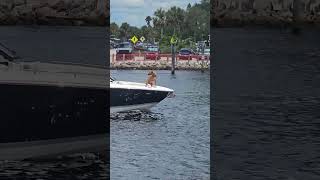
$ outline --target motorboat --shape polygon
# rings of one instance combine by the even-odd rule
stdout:
[[[1,45],[0,50],[0,160],[17,160],[44,157],[62,154],[100,151],[109,147],[108,142],[109,125],[108,121],[109,115],[108,107],[109,101],[109,91],[107,79],[107,68],[102,66],[87,65],[56,62],[49,63],[37,62],[22,62],[15,61],[17,57],[14,52]]]
[[[110,113],[124,112],[129,111],[136,110],[147,111],[154,106],[163,100],[167,98],[174,97],[174,90],[165,87],[159,86],[146,86],[146,84],[142,83],[123,81],[118,81],[110,77]]]

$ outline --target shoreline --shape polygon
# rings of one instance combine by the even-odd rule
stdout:
[[[161,58],[158,60],[148,60],[146,59],[142,56],[137,56],[127,60],[123,59],[124,60],[118,60],[114,57],[116,57],[116,50],[114,49],[110,49],[110,64],[109,66],[110,70],[171,70],[171,64],[172,66],[171,58],[167,58],[165,57]],[[210,70],[210,59],[204,59],[200,60],[200,59],[191,58],[188,60],[182,60],[176,59],[175,66],[175,70],[201,71]]]
[[[316,0],[316,1],[309,0],[307,1],[297,0],[282,0],[280,1],[268,0],[263,1],[261,0],[239,1],[221,0],[216,0],[214,3],[213,1],[211,9],[212,15],[210,20],[211,22],[211,26],[224,26],[222,27],[231,26],[251,26],[278,27],[296,28],[300,26],[320,27],[320,15],[319,17],[320,9],[319,11],[320,1]]]
[[[171,70],[171,62],[169,61],[162,60],[158,60],[156,61],[121,61],[111,62],[109,68],[112,70]],[[176,60],[175,70],[180,70],[197,71],[201,71],[210,70],[210,60],[189,60],[191,61],[185,60]]]
[[[6,1],[0,2],[0,25],[31,25],[35,24],[40,25],[59,25],[82,26],[108,26],[108,21],[109,5],[107,0],[88,0],[84,1],[80,0],[58,0],[54,1],[46,0],[23,0],[16,1]]]
[[[121,68],[117,67],[118,68],[114,67],[111,67],[108,69],[113,70],[164,70],[171,71],[171,67],[165,68],[152,68],[136,67],[119,67]],[[210,71],[210,68],[203,69],[195,68],[176,68],[175,71]]]

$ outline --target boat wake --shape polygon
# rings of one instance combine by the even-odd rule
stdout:
[[[159,113],[157,113],[149,111],[144,111],[136,110],[134,111],[126,112],[122,112],[110,114],[110,117],[111,121],[117,121],[121,120],[122,121],[126,120],[133,121],[154,121],[159,120],[163,118],[163,114]]]

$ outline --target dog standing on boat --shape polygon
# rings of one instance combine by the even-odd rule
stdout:
[[[148,74],[148,78],[146,82],[146,86],[151,85],[151,87],[156,85],[156,73],[154,71],[150,71]]]

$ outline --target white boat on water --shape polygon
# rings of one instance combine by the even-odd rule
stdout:
[[[168,97],[173,97],[174,90],[165,87],[159,86],[150,87],[142,83],[131,82],[125,81],[117,81],[110,78],[110,111],[111,113],[127,111],[136,110],[148,110],[157,104],[161,101]]]

